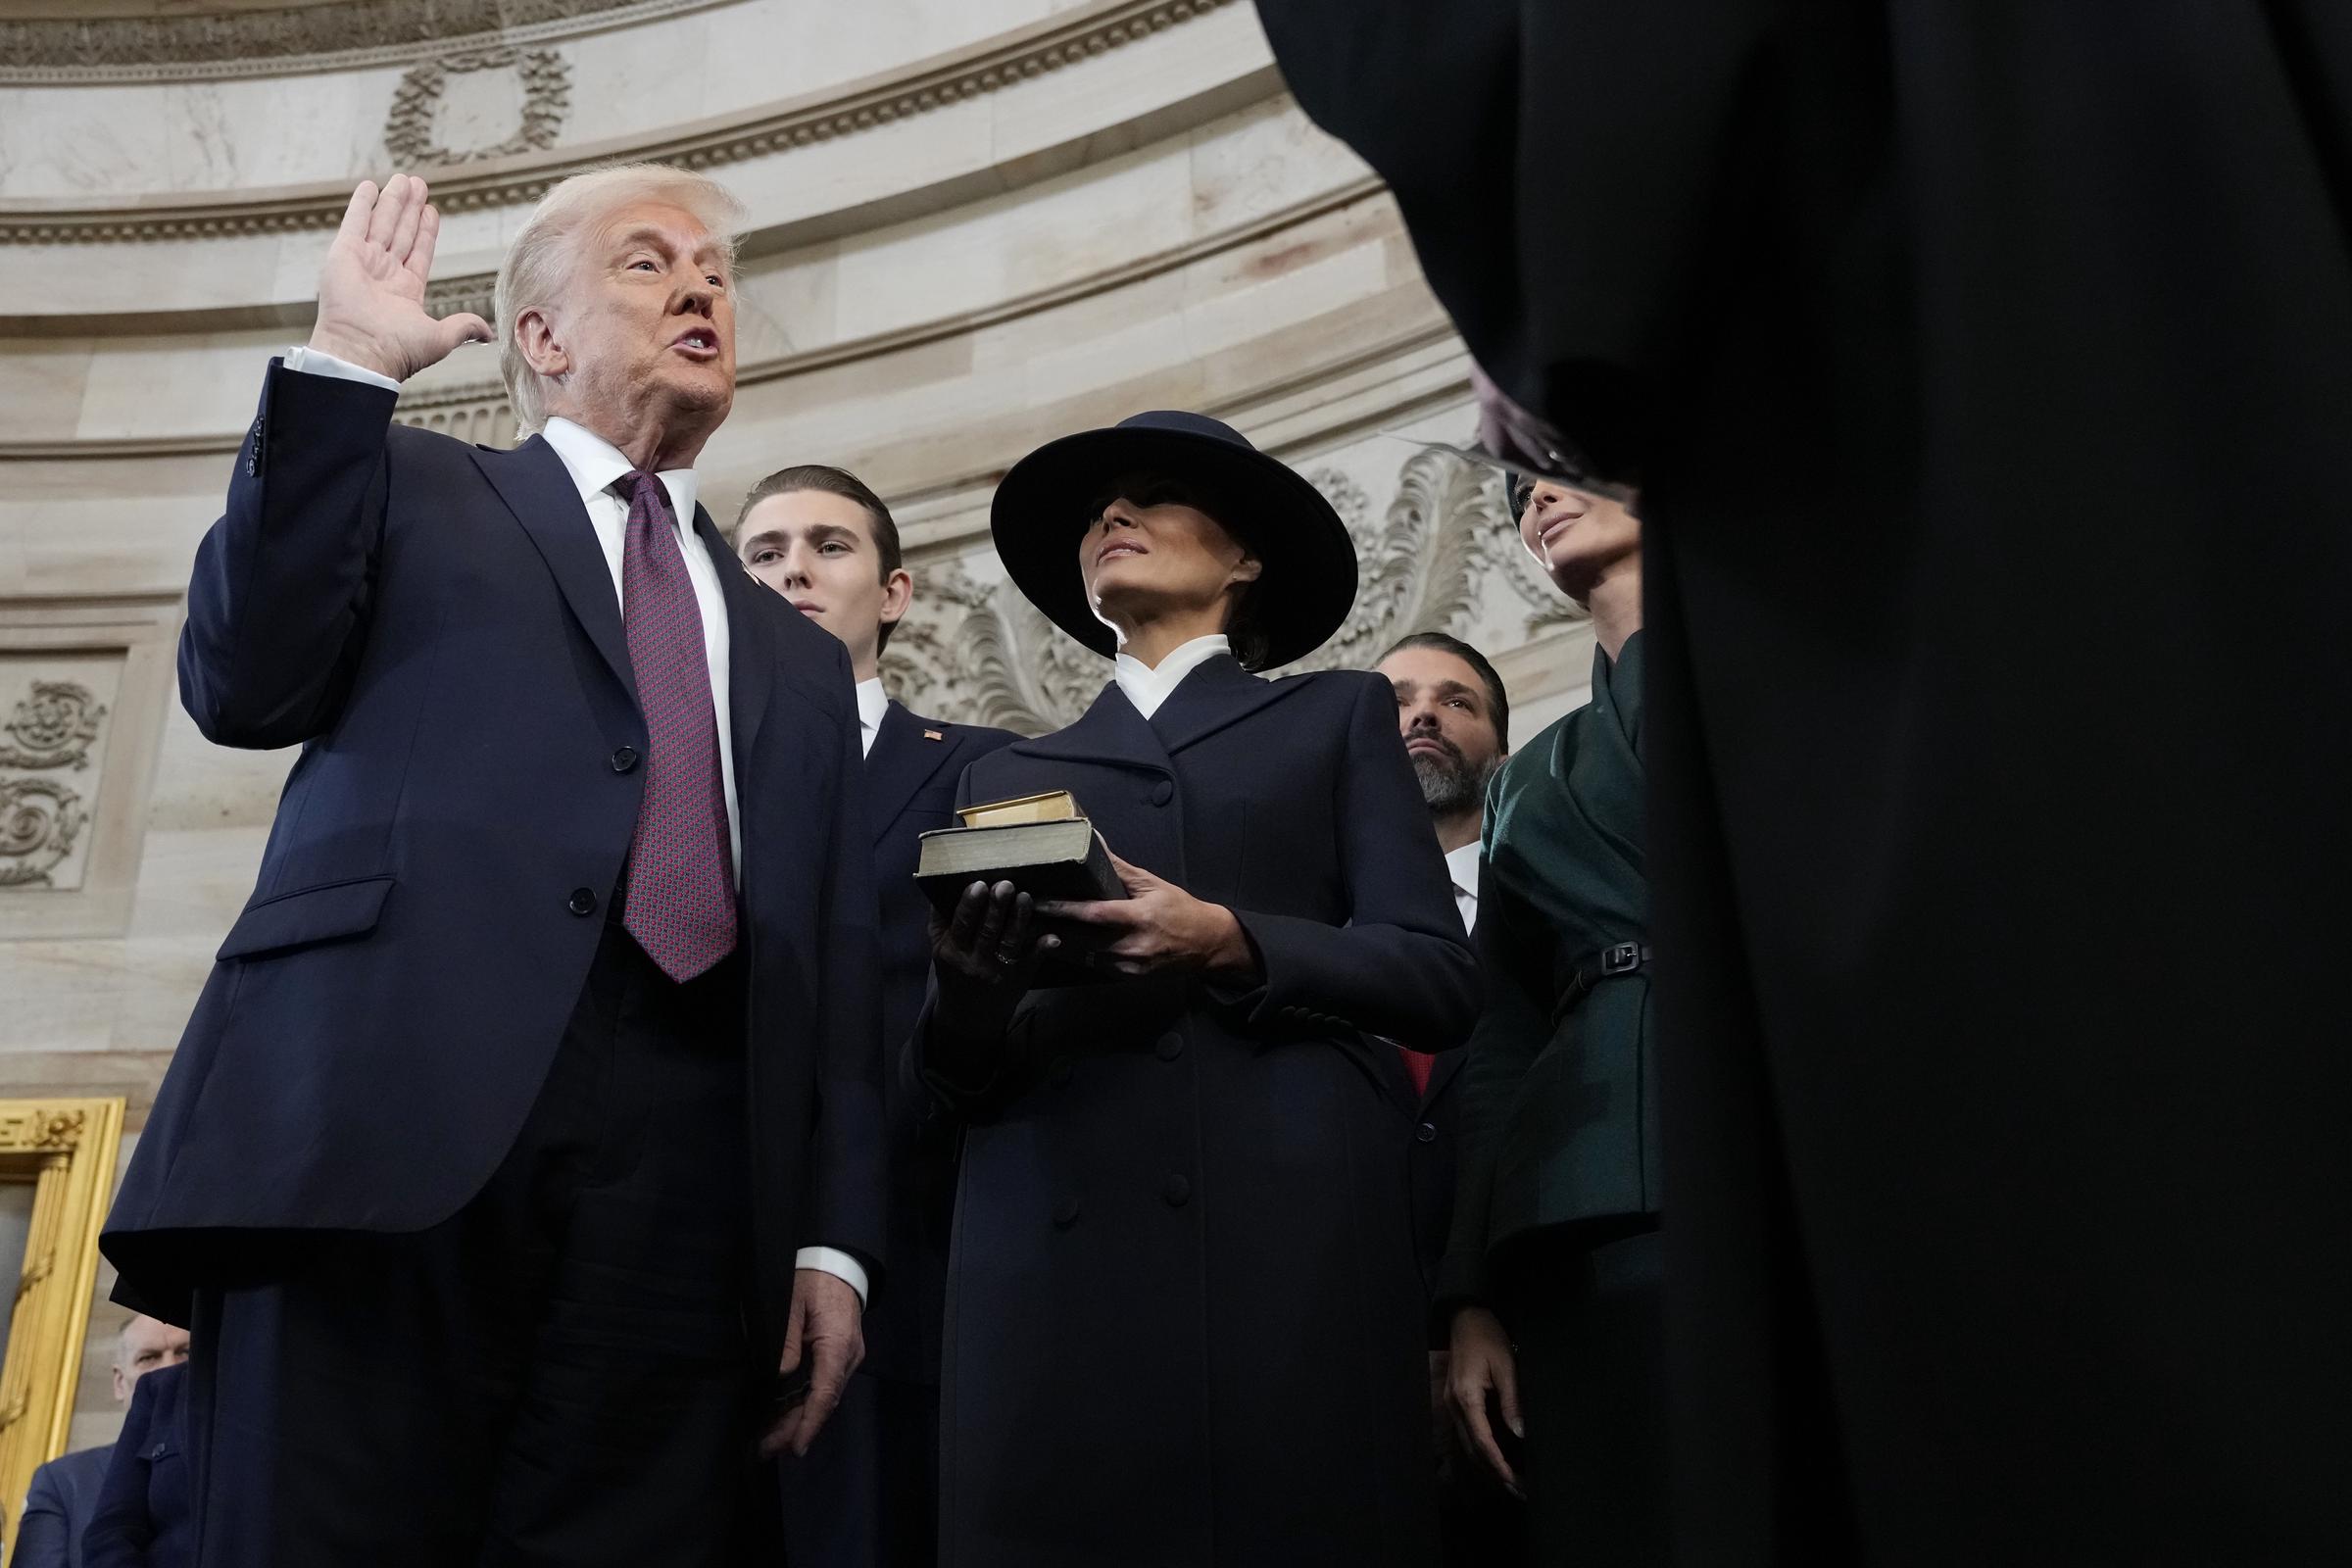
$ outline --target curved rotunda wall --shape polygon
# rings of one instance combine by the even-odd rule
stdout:
[[[916,609],[890,648],[889,678],[925,711],[1033,730],[1065,721],[1100,685],[1104,668],[1008,593],[986,534],[988,500],[1004,467],[1040,441],[1151,407],[1192,407],[1227,418],[1325,487],[1355,533],[1364,572],[1355,613],[1322,662],[1368,662],[1403,632],[1443,626],[1489,649],[1511,686],[1520,740],[1582,696],[1591,633],[1515,548],[1493,477],[1415,444],[1469,435],[1466,359],[1421,279],[1392,202],[1358,162],[1308,124],[1280,89],[1247,1],[837,5],[831,0],[762,0],[697,10],[565,41],[726,35],[724,53],[808,56],[799,19],[817,12],[962,18],[962,42],[907,44],[865,82],[813,81],[777,125],[841,116],[821,138],[675,122],[596,144],[618,154],[724,148],[710,170],[747,198],[737,406],[702,462],[706,502],[722,525],[760,475],[793,462],[835,462],[858,470],[894,503],[918,580]],[[221,934],[246,899],[291,753],[236,753],[206,745],[177,707],[170,663],[190,560],[216,510],[269,354],[303,337],[323,230],[307,220],[247,232],[94,233],[98,211],[170,212],[184,192],[101,185],[64,203],[0,198],[0,802],[48,837],[0,862],[0,1095],[124,1094],[135,1136]],[[484,168],[558,178],[578,149],[425,169],[438,190],[482,194],[455,215],[434,279],[438,296],[475,309],[506,237],[528,208],[527,178],[484,178]],[[488,350],[457,355],[404,388],[399,418],[497,446],[514,424]],[[76,1443],[112,1432],[103,1369],[114,1313],[100,1309],[88,1355]],[[214,84],[301,104],[318,81],[296,73]],[[7,86],[10,113],[27,96],[130,92],[130,82]],[[216,207],[271,212],[241,168]],[[24,765],[20,730],[60,739],[52,766]],[[280,207],[298,217],[341,196],[324,184]],[[335,180],[384,167],[355,142]],[[123,110],[122,142],[166,139]],[[0,0],[0,36],[35,0]],[[373,66],[330,77],[355,90]]]

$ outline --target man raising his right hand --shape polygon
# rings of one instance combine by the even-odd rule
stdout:
[[[503,368],[527,443],[496,453],[390,422],[399,381],[491,332],[477,317],[433,320],[421,308],[438,223],[421,180],[361,185],[325,261],[312,341],[272,365],[220,518],[199,549],[179,661],[182,701],[210,740],[252,748],[301,745],[250,902],[221,946],[104,1236],[126,1298],[194,1332],[188,1397],[205,1568],[740,1563],[761,1404],[782,1411],[770,1438],[805,1450],[861,1353],[861,1302],[883,1237],[875,908],[858,788],[858,727],[844,650],[744,575],[696,501],[694,463],[733,397],[732,199],[701,175],[637,165],[581,175],[548,192],[517,235],[496,286]]]

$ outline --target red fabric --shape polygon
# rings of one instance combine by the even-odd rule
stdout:
[[[1434,1064],[1434,1055],[1398,1046],[1397,1050],[1411,1080],[1416,1098],[1425,1098]]]
[[[738,943],[732,858],[703,622],[668,494],[655,475],[633,469],[614,484],[630,503],[623,554],[623,625],[647,733],[644,788],[630,855],[623,924],[657,965],[676,981],[692,979],[730,954]]]

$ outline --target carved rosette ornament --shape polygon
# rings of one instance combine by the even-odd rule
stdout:
[[[546,149],[555,145],[569,112],[569,64],[560,52],[551,49],[523,50],[508,46],[459,52],[443,59],[422,62],[406,72],[395,91],[384,129],[385,146],[395,165],[447,165],[508,157]],[[468,149],[452,149],[438,145],[434,123],[450,75],[491,70],[515,72],[521,87],[521,118],[516,131],[501,142]]]
[[[0,889],[47,886],[55,869],[71,853],[89,819],[78,793],[52,779],[24,777],[0,780]]]
[[[87,768],[89,752],[107,710],[89,689],[77,683],[34,681],[28,697],[18,704],[0,731],[9,738],[9,744],[0,744],[0,765],[44,769],[61,767]]]
[[[1441,452],[1423,452],[1404,463],[1394,501],[1380,513],[1362,484],[1335,466],[1308,470],[1306,476],[1331,500],[1354,539],[1360,573],[1356,603],[1340,630],[1318,652],[1290,668],[1369,667],[1396,640],[1417,631],[1462,629],[1478,617],[1491,586],[1500,581],[1529,606],[1527,636],[1586,618],[1537,568],[1510,527],[1500,479],[1490,470]],[[913,610],[894,634],[883,661],[889,686],[918,711],[1035,735],[1065,726],[1093,702],[1109,674],[1105,662],[1052,626],[1009,583],[980,585],[958,558],[921,571]]]

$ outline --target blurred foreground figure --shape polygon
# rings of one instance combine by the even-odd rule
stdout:
[[[2120,7],[1734,0],[1693,13],[1573,1],[1260,0],[1275,46],[1307,112],[1349,140],[1395,187],[1432,282],[1494,381],[1489,426],[1543,466],[1642,483],[1647,553],[1648,747],[1667,1151],[1677,1525],[1686,1562],[2180,1563],[2323,1560],[2352,1540],[2347,1435],[2347,1035],[2334,980],[2351,928],[2337,823],[2352,784],[2339,734],[2352,695],[2344,451],[2352,392],[2352,11],[2315,0]]]

